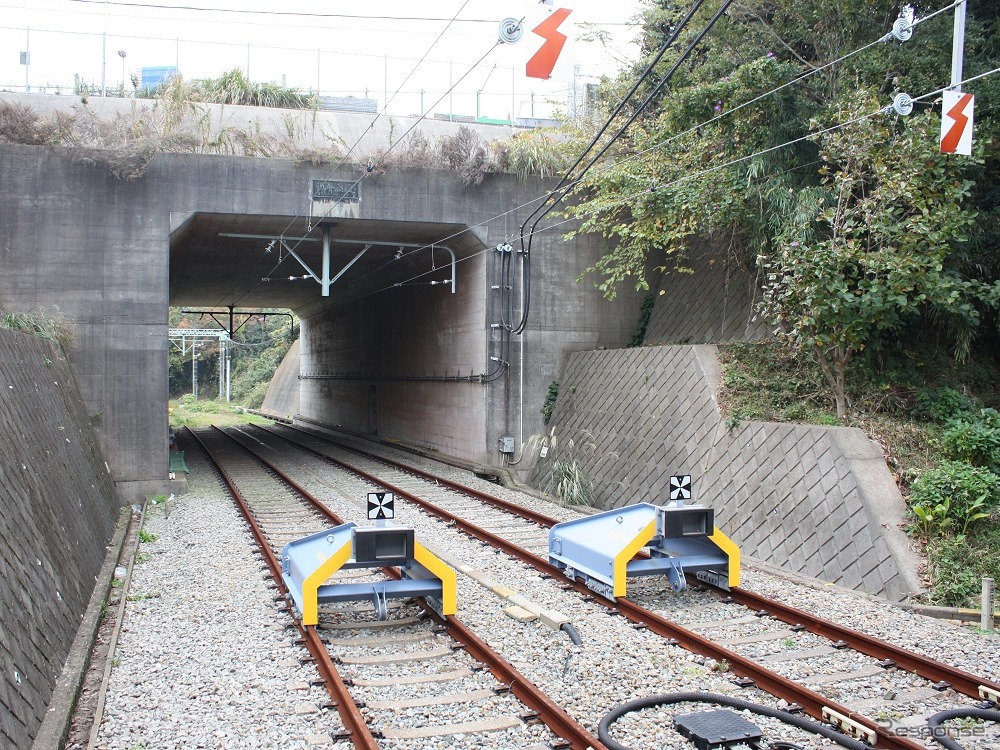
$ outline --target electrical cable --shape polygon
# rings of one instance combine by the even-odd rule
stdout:
[[[871,750],[871,746],[865,742],[848,737],[829,726],[779,709],[772,708],[733,697],[703,692],[681,692],[677,693],[655,695],[626,702],[613,707],[602,719],[599,725],[598,734],[603,743],[613,750],[633,750],[628,746],[623,745],[610,738],[610,726],[627,714],[649,708],[680,703],[710,703],[753,713],[775,719],[817,735],[824,737],[849,750]]]
[[[413,75],[422,62],[426,59],[430,52],[437,44],[451,25],[468,4],[469,0],[465,0],[462,5],[442,31],[438,35],[424,54],[413,67],[393,96],[393,100],[402,87]],[[366,134],[373,128],[376,121],[384,114],[392,99],[390,99],[385,104],[382,109],[371,122],[366,130],[361,134],[348,152],[332,170],[327,173],[333,176],[336,172],[347,160],[360,143]],[[444,93],[438,101],[439,102],[453,90],[466,77],[463,76]],[[416,121],[401,137],[396,143],[402,140],[417,124],[424,119],[425,115],[424,113]],[[257,282],[254,286],[249,289],[240,297],[232,302],[234,303],[244,298],[260,285],[261,282]],[[301,217],[300,213],[290,220],[282,234],[288,231],[297,219]],[[362,178],[359,178],[344,194],[350,192],[353,188],[359,184]],[[394,142],[381,158],[388,154],[396,144]],[[494,49],[496,44],[487,51],[480,62]],[[293,251],[301,243],[301,239],[292,247]],[[278,263],[272,271],[276,270],[281,263],[283,259],[279,259]],[[470,72],[478,66],[479,61],[468,71]],[[336,202],[339,203],[342,198]]]
[[[344,190],[343,195],[347,194],[361,183],[365,177],[373,171],[404,138],[426,117],[424,113],[376,160],[370,162],[365,173]],[[491,46],[482,57],[467,70],[451,88],[432,104],[432,108],[447,96],[451,90],[476,69],[486,57],[502,43],[498,41]],[[233,304],[247,296],[263,282],[259,281],[241,295]],[[292,250],[296,249],[302,242],[304,238],[299,238],[297,242],[291,246]],[[424,246],[429,248],[436,244],[443,244],[443,240]],[[342,197],[336,200],[333,205],[339,204],[344,199]],[[292,222],[301,217],[300,215],[293,218]],[[290,228],[291,222],[286,229]]]
[[[170,10],[266,16],[287,16],[309,18],[328,18],[412,22],[426,21],[431,22],[441,22],[449,19],[438,17],[375,15],[359,14],[304,12],[271,10],[259,10],[240,8],[225,8],[131,2],[123,2],[119,0],[65,0],[68,2],[105,7],[112,6],[143,9]],[[498,23],[497,19],[463,19],[462,22],[473,23]]]
[[[878,39],[823,65],[805,72],[793,79],[734,107],[673,136],[627,156],[617,163],[618,167],[633,160],[659,149],[679,138],[730,117],[737,112],[807,78],[844,61],[892,38],[893,34],[889,32]],[[512,214],[537,202],[545,202],[559,186],[554,189],[545,194],[529,200],[514,208],[440,239],[430,244],[443,244],[476,228],[485,226],[490,222]],[[912,28],[924,21],[955,6],[960,0],[955,3],[911,22],[907,28]],[[594,138],[574,165],[578,165],[586,153],[595,143]],[[369,273],[364,279],[395,261],[391,260]],[[583,182],[581,177],[566,186],[571,189]],[[410,252],[417,252],[431,246],[429,244],[414,249]],[[543,203],[528,218],[542,208]],[[376,291],[385,291],[390,286]],[[631,96],[631,91],[625,98]],[[633,91],[639,86],[635,85]]]
[[[577,159],[565,173],[558,184],[549,193],[550,198],[559,188],[563,187],[574,171],[611,125],[614,120],[621,112],[644,81],[650,74],[699,8],[704,0],[696,0],[687,14],[675,27],[672,33],[664,41],[649,63],[628,92],[622,98],[617,106]],[[534,216],[533,212],[526,221],[530,220]]]
[[[524,229],[527,224],[552,198],[558,190],[566,185],[576,168],[597,143],[628,103],[631,98],[650,74],[690,21],[704,0],[696,0],[688,12],[675,26],[672,33],[666,38],[645,69],[586,147],[577,159],[568,169],[555,187],[549,193],[542,204],[523,221],[520,228],[520,245],[523,256],[522,263],[522,287],[525,300],[519,324],[515,326],[513,322],[513,307],[512,302],[510,320],[501,319],[501,324],[516,333],[522,332],[526,324],[530,305],[530,235],[526,247],[524,239]],[[581,174],[571,185],[575,185],[582,178]],[[502,293],[507,285],[501,280]],[[508,294],[512,298],[512,282]],[[513,282],[512,275],[509,280]]]
[[[886,114],[892,111],[892,106],[887,106],[800,137],[731,160],[722,164],[711,166],[697,172],[688,174],[673,181],[637,191],[622,198],[600,209],[602,211],[623,205],[641,196],[681,184],[753,159],[860,122],[880,114]],[[540,234],[577,220],[581,217],[592,216],[596,211],[582,212],[577,215],[535,230],[532,234]],[[999,67],[984,73],[972,76],[957,83],[960,86],[1000,72]],[[448,237],[448,240],[503,216],[504,213],[458,232]],[[912,98],[912,101],[920,101],[939,94],[951,87],[946,87]],[[490,250],[488,248],[459,261],[467,260]],[[367,296],[385,291],[392,287],[385,287],[368,294]],[[665,140],[645,151],[648,152],[665,144]],[[771,177],[775,175],[765,175],[760,178]],[[783,170],[781,174],[792,170]]]
[[[641,114],[656,95],[673,76],[676,71],[727,10],[733,0],[724,0],[715,14],[696,36],[667,72],[611,139],[606,143],[577,176],[577,181],[583,178],[594,164]],[[561,194],[557,198],[558,186],[543,205],[541,213],[523,222],[520,228],[520,244],[523,257],[522,264],[522,276],[523,302],[520,321],[511,331],[516,334],[520,334],[526,325],[530,306],[530,261],[533,232],[537,224],[568,194],[569,188],[563,189]],[[662,49],[663,53],[677,37],[701,5],[701,0],[697,0],[691,10]],[[609,119],[601,133],[611,124],[624,104],[638,88],[655,65],[655,61],[642,75],[621,105]],[[573,171],[596,141],[596,138],[585,152],[570,169],[564,179],[568,179]],[[531,220],[531,229],[525,242],[525,228]]]
[[[400,85],[390,98],[386,100],[382,108],[364,131],[360,134],[355,142],[340,160],[328,173],[332,177],[340,167],[344,165],[367,134],[373,130],[375,124],[386,112],[390,104],[400,92],[403,86],[407,83],[454,22],[457,20],[458,16],[465,8],[470,0],[465,0],[461,6],[448,23],[439,33],[426,51],[412,68]],[[299,216],[299,214],[290,221],[283,234],[288,231]]]
[[[697,172],[688,174],[673,181],[638,191],[615,202],[600,210],[606,210],[623,204],[641,195],[647,194],[719,171],[773,152],[857,123],[878,115],[890,113],[894,108],[890,105],[839,124],[833,125],[786,142],[760,150],[752,154],[733,159],[725,163],[706,168]],[[955,85],[960,86],[1000,72],[1000,67],[960,81]],[[911,101],[921,101],[940,94],[953,87],[949,86],[915,97],[911,97]],[[575,220],[573,217],[536,230],[535,233],[541,233]]]
[[[891,32],[884,35],[877,40],[861,47],[824,65],[806,72],[792,80],[758,96],[704,122],[692,127],[683,132],[627,157],[622,163],[626,163],[631,160],[644,155],[667,144],[680,137],[697,129],[713,123],[731,115],[740,110],[752,104],[776,93],[787,87],[800,82],[806,78],[827,68],[839,63],[876,45],[884,42],[893,37]],[[653,68],[658,60],[662,57],[662,54],[680,31],[680,26],[673,35],[662,45],[660,50],[654,60],[647,68],[644,72],[643,76],[647,75]],[[567,175],[571,173],[597,141],[601,135],[611,123],[612,116],[602,130],[591,142],[567,173]],[[912,28],[926,20],[955,6],[955,5],[962,0],[958,0],[951,5],[941,9],[919,19],[914,20],[909,24],[908,28]],[[641,83],[642,75],[630,92],[623,99],[615,113],[617,114]],[[534,200],[528,201],[514,209],[503,213],[493,218],[499,218],[508,215],[514,211],[531,204]],[[471,227],[447,237],[430,244],[441,244],[465,231],[471,230]],[[535,199],[545,201],[559,188],[559,184],[555,189],[549,192],[546,196]],[[566,189],[570,189],[582,181],[582,176],[568,185]],[[684,20],[685,24],[699,5],[695,5]],[[542,207],[544,207],[544,203],[529,216],[529,220]],[[412,252],[416,252],[430,246],[427,245],[422,248],[417,248]],[[255,286],[246,292],[243,296],[250,293]],[[502,304],[501,306],[501,315],[504,315]],[[528,282],[530,290],[530,276]],[[594,164],[592,162],[588,169]],[[441,98],[445,95],[450,92],[446,92]],[[380,269],[385,267],[385,263]]]
[[[659,149],[681,136],[717,122],[751,104],[762,100],[775,93],[808,77],[886,40],[892,34],[888,34],[837,59],[803,74],[779,86],[706,121],[700,123],[677,135],[671,137],[626,157],[619,165]],[[813,137],[848,125],[887,110],[884,108],[877,111],[848,122],[840,124],[816,133],[777,145],[685,177],[657,187],[669,187],[689,178],[702,176],[718,169],[723,169]],[[535,202],[546,200],[552,194],[552,190],[544,196],[540,196],[524,202],[518,206],[421,247],[412,249],[406,255],[426,249],[435,244],[444,244],[453,239],[529,206]],[[428,273],[424,272],[391,287],[384,287],[365,295],[367,297],[410,282]],[[959,85],[973,81],[994,73],[1000,72],[999,68],[961,81]],[[612,208],[650,191],[645,189],[612,204]],[[911,27],[954,6],[954,4],[912,22]],[[573,218],[534,231],[540,233],[574,220]],[[940,90],[915,98],[914,101],[925,99],[943,91]],[[488,248],[457,262],[477,256],[492,249]],[[377,269],[380,270],[395,260],[391,260]],[[576,180],[570,187],[579,184],[581,180]],[[582,216],[591,215],[583,212]]]
[[[817,133],[813,133],[803,138],[795,139],[779,145],[765,149],[750,155],[733,160],[725,164],[710,168],[702,171],[694,175],[690,175],[660,187],[666,187],[680,182],[684,179],[688,179],[704,175],[716,170],[726,168],[747,160],[799,142],[805,139],[849,125],[862,120],[879,113],[885,112],[890,108],[882,108],[876,112],[868,114],[847,122],[833,126]],[[813,73],[818,72],[835,63],[843,60],[880,42],[885,40],[886,37],[882,37],[878,41],[871,43],[820,68],[817,68],[773,90],[737,107],[724,114],[729,115],[752,102],[757,101],[787,86],[800,81],[804,78]],[[453,238],[495,219],[500,218],[509,214],[538,200],[545,200],[545,197],[540,197],[527,202],[516,208],[502,213],[494,217],[472,227],[468,227],[453,234],[448,237],[430,244],[441,244],[445,242],[449,239]],[[995,73],[1000,72],[1000,68],[975,76],[971,77],[959,83],[959,85],[979,79]],[[543,228],[539,230],[533,230],[532,236],[536,231],[540,233],[549,230],[574,219],[570,219],[565,221],[556,223]],[[636,193],[617,202],[612,205],[619,205],[640,195],[651,191],[645,190]],[[669,141],[665,141],[627,158],[633,158],[638,155],[647,153],[666,144]],[[501,347],[502,353],[509,353],[509,341],[501,341]],[[910,25],[911,27],[916,25],[930,17],[929,15],[914,21]],[[940,92],[936,91],[916,98],[914,101],[926,98]],[[369,293],[367,296],[384,291],[391,287],[389,287]],[[708,121],[709,123],[714,122],[721,118],[723,115],[715,117]],[[504,367],[505,363],[501,362],[499,366],[493,371],[496,372]],[[936,12],[930,15],[936,15],[948,9],[946,8]],[[485,250],[468,257],[474,257],[486,251]],[[424,248],[417,248],[414,252],[418,251]],[[507,359],[504,355],[500,360]],[[427,245],[424,247],[429,247],[432,245]],[[398,286],[402,284],[397,284],[393,286]],[[419,278],[419,275],[413,278]]]
[[[927,725],[930,736],[939,744],[948,750],[965,750],[962,745],[948,737],[947,732],[941,725],[946,721],[957,718],[973,718],[985,721],[1000,722],[1000,710],[977,708],[957,708],[936,713],[927,719]]]
[[[699,124],[643,151],[628,157],[627,161],[649,152],[704,126],[716,121],[756,102],[773,95],[784,88],[800,82],[810,76],[839,63],[872,47],[890,40],[898,34],[898,38],[909,38],[905,35],[921,23],[954,7],[965,0],[956,0],[952,4],[927,15],[904,24],[874,41],[819,67],[806,72],[786,83],[713,118],[707,122]],[[572,186],[579,183],[594,164],[625,131],[651,99],[668,80],[676,69],[675,65],[642,104],[639,109],[605,146],[588,164],[572,184],[565,189],[559,197],[551,200],[560,187],[558,186],[552,191],[543,206],[545,210],[534,220],[528,235],[527,248],[524,242],[524,229],[531,216],[521,227],[521,242],[527,265],[530,261],[530,253],[531,241],[537,225],[568,193]],[[727,2],[720,10],[703,32],[702,37],[728,6]],[[525,283],[526,288],[530,289],[530,277]],[[580,163],[579,158],[567,175]],[[524,329],[522,325],[513,332],[518,333]],[[593,146],[593,142],[587,147],[587,151]]]
[[[482,383],[491,382],[499,378],[509,365],[510,337],[511,333],[506,327],[501,327],[500,357],[490,359],[498,363],[491,372],[459,379],[468,380],[475,380]],[[787,146],[794,144],[804,139],[800,138],[759,151],[754,154],[739,158],[718,166],[707,169],[695,174],[686,176],[659,187],[669,187],[689,179],[693,179],[716,170],[724,169],[739,163]],[[874,112],[863,115],[843,123],[831,126],[813,135],[819,135],[851,125],[873,116],[891,111],[891,107],[884,107]],[[625,197],[611,206],[621,205],[651,190],[644,190]],[[576,218],[571,218],[534,231],[538,233],[548,231],[562,224],[576,220]],[[497,249],[489,248],[459,260],[461,262]],[[379,293],[402,284],[396,284],[391,287],[387,287],[368,293],[365,297]],[[455,233],[452,238],[476,227],[471,227]],[[440,380],[445,379],[451,380],[454,378],[424,378]],[[769,178],[775,175],[766,175],[759,179]],[[428,272],[424,273],[412,278],[418,278]],[[973,78],[983,78],[985,74]],[[487,223],[490,219],[476,226]],[[1000,72],[999,68],[992,72]],[[783,170],[783,173],[793,170]]]

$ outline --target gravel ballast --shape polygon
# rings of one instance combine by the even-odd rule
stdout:
[[[317,676],[313,666],[299,662],[307,655],[279,602],[239,513],[201,457],[191,451],[188,493],[147,509],[143,538],[136,558],[96,748],[130,750],[137,748],[252,748],[351,747],[331,737],[342,728],[337,711],[320,708],[330,701],[324,689],[310,684]],[[412,513],[398,521],[414,525],[418,537],[431,539],[434,548],[530,599],[538,607],[567,615],[582,637],[581,646],[537,620],[522,623],[503,612],[510,603],[466,575],[459,575],[459,617],[594,734],[601,719],[616,704],[657,694],[692,690],[720,693],[776,707],[782,702],[754,689],[737,688],[721,665],[676,647],[539,576],[537,572],[491,551],[431,519]],[[882,601],[817,582],[797,582],[747,566],[742,586],[1000,682],[1000,638],[901,610]],[[687,703],[631,713],[613,725],[615,740],[635,748],[691,748],[674,729],[669,716],[718,708]],[[558,518],[577,517],[574,511],[480,480],[471,474],[434,463],[435,472]],[[835,745],[763,717],[745,715],[773,738],[796,742],[806,748]],[[468,746],[459,738],[432,738],[419,743],[386,743],[383,747],[440,748]],[[962,737],[967,750],[1000,747],[1000,733],[991,725],[986,737]],[[339,508],[337,496],[328,501],[344,517],[356,517],[360,500],[345,496]],[[889,700],[874,709],[892,721],[894,708]],[[431,461],[396,456],[400,460],[428,467]],[[507,743],[498,737],[494,747],[524,747]],[[939,709],[929,700],[928,712]]]

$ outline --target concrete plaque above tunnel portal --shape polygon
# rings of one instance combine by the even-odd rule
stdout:
[[[346,218],[357,218],[360,214],[360,179],[355,181],[345,180],[313,179],[311,183],[310,200],[310,216],[319,219],[331,217]]]

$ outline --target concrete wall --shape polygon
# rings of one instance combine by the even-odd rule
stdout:
[[[96,430],[120,492],[127,500],[167,492],[167,346],[168,266],[171,231],[197,212],[251,216],[299,216],[311,177],[331,178],[330,169],[273,159],[157,154],[140,179],[121,183],[101,167],[80,163],[70,149],[0,145],[0,305],[13,310],[36,310],[62,315],[74,330],[75,344],[69,355],[90,413],[104,415]],[[401,382],[377,389],[385,436],[408,440],[424,439],[423,425],[435,424],[447,448],[479,461],[500,461],[495,442],[500,434],[527,435],[540,426],[539,408],[562,359],[571,351],[624,344],[638,320],[639,296],[625,291],[614,303],[605,303],[590,284],[575,284],[576,276],[603,253],[598,237],[564,241],[558,230],[541,233],[535,242],[531,328],[505,353],[495,349],[489,279],[493,262],[488,253],[460,264],[458,294],[449,296],[445,285],[395,289],[350,309],[303,309],[303,372],[386,371],[409,373],[485,372],[493,355],[511,362],[509,376],[487,387],[469,384],[432,387]],[[540,179],[525,184],[510,176],[491,176],[473,189],[462,186],[454,174],[442,171],[411,171],[374,175],[367,181],[361,219],[442,222],[474,227],[484,249],[512,237],[528,209],[506,212],[546,193]],[[310,418],[367,428],[369,382],[303,380],[300,408]]]
[[[0,747],[29,747],[42,722],[52,692],[89,601],[119,514],[119,499],[91,428],[92,415],[76,385],[71,368],[61,352],[33,336],[0,329],[0,426],[4,447],[0,454],[0,619]]]
[[[633,290],[623,290],[614,302],[605,301],[591,283],[577,283],[576,278],[605,252],[601,238],[586,236],[566,242],[558,232],[538,234],[532,249],[529,328],[504,348],[494,324],[500,321],[497,294],[500,255],[493,248],[511,236],[527,214],[525,208],[504,216],[505,211],[525,203],[526,187],[511,177],[489,176],[481,185],[469,188],[431,174],[398,172],[372,180],[380,192],[368,190],[364,211],[384,219],[415,222],[432,215],[443,221],[474,226],[483,251],[459,263],[455,295],[445,286],[416,285],[390,288],[350,306],[333,306],[302,318],[301,417],[363,433],[373,432],[372,411],[377,412],[377,435],[439,450],[472,461],[498,465],[503,460],[496,448],[499,436],[514,435],[518,445],[542,427],[540,411],[549,385],[565,357],[575,351],[624,345],[637,324],[641,299]],[[433,378],[487,374],[497,366],[491,356],[510,362],[507,376],[489,382],[441,381]],[[544,194],[544,186],[534,182],[530,190]],[[440,268],[447,256],[439,252],[436,262]]]
[[[735,256],[727,249],[725,238],[692,239],[688,258],[683,261],[685,271],[670,270],[661,277],[654,308],[647,327],[644,344],[691,344],[714,343],[757,339],[769,333],[768,327],[755,315],[755,306],[759,298],[759,286],[753,273],[742,259]]]
[[[299,380],[301,348],[298,338],[289,349],[276,371],[264,399],[261,410],[268,414],[289,419],[299,412]]]
[[[302,382],[298,415],[313,421],[436,449],[455,455],[484,454],[486,386],[477,382],[417,380],[447,375],[481,373],[486,361],[483,282],[475,261],[463,265],[455,295],[445,287],[424,285],[392,289],[344,309],[339,309],[302,320]]]
[[[74,342],[70,357],[90,414],[104,417],[95,427],[117,482],[139,482],[141,492],[161,488],[149,480],[163,473],[166,451],[166,298],[169,231],[167,217],[148,181],[123,184],[101,170],[74,164],[69,152],[35,147],[2,146],[0,154],[0,304],[10,310],[39,312],[63,318],[72,327]]]
[[[748,422],[731,431],[723,422],[715,401],[718,367],[714,346],[656,346],[613,351],[586,352],[572,355],[560,379],[560,393],[552,420],[556,447],[537,467],[532,481],[543,486],[554,459],[575,459],[584,475],[593,481],[596,498],[605,509],[642,501],[661,504],[667,500],[671,475],[692,475],[695,500],[716,508],[718,526],[748,554],[786,569],[897,600],[920,589],[916,558],[902,529],[905,507],[878,447],[858,429]]]

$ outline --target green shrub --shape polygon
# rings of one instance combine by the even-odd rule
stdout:
[[[990,470],[957,461],[946,461],[934,469],[928,470],[914,482],[909,504],[917,520],[916,529],[921,536],[928,538],[947,530],[954,524],[963,535],[972,523],[986,517],[996,507],[1000,498],[1000,478]]]
[[[973,402],[949,386],[940,388],[922,388],[917,391],[915,398],[914,416],[929,421],[944,423],[960,415],[971,412],[973,408]]]
[[[949,422],[941,438],[941,445],[946,458],[956,461],[963,461],[972,465],[989,469],[995,472],[1000,468],[1000,413],[993,409],[982,409],[977,416],[960,417]]]
[[[968,607],[981,592],[981,578],[986,572],[979,552],[963,534],[955,536],[945,536],[932,540],[928,545],[929,571],[933,587],[928,596],[929,603],[944,606]]]
[[[559,381],[552,381],[549,386],[541,411],[543,417],[543,421],[545,425],[549,424],[558,397],[559,389]]]

